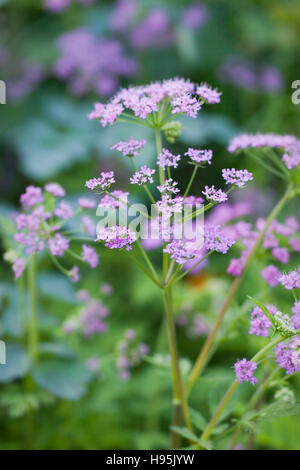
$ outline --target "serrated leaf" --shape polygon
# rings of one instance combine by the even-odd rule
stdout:
[[[206,428],[207,424],[207,422],[203,416],[200,412],[193,409],[190,409],[190,415],[192,423],[198,430],[202,431]]]
[[[198,441],[198,436],[197,436],[192,432],[188,429],[184,427],[172,426],[171,425],[171,430],[175,431],[177,434],[186,439],[196,442]]]
[[[270,420],[283,417],[296,415],[300,415],[300,403],[293,404],[281,401],[282,400],[278,400],[260,410],[258,414],[258,421]]]

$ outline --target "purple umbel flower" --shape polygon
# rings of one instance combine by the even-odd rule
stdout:
[[[190,159],[194,162],[199,164],[204,163],[212,164],[211,163],[211,159],[212,161],[213,154],[212,150],[202,149],[204,150],[189,148],[187,152],[183,155],[190,157]]]
[[[222,172],[223,179],[225,180],[226,184],[231,184],[235,185],[239,187],[243,187],[244,186],[246,182],[253,180],[253,176],[252,173],[248,172],[248,170],[237,170],[233,168],[231,169],[223,169]]]
[[[217,90],[218,89],[212,89],[208,84],[204,83],[197,87],[196,91],[197,95],[201,97],[202,99],[208,103],[213,104],[217,104],[221,102],[221,98],[220,98],[222,93]]]
[[[54,214],[58,217],[63,218],[61,219],[66,220],[72,217],[73,215],[73,211],[69,204],[63,201],[61,201],[59,207],[55,209]]]
[[[254,371],[255,371],[257,367],[257,363],[256,362],[248,361],[245,357],[244,359],[237,361],[234,366],[235,370],[235,374],[238,382],[240,383],[245,382],[250,382],[253,386],[257,381],[257,379],[254,375]]]
[[[99,186],[103,191],[107,189],[111,186],[111,184],[115,183],[114,172],[112,171],[108,171],[110,172],[101,172],[100,177],[98,178],[93,178],[87,181],[86,180],[85,186],[92,190],[98,187]]]
[[[180,155],[176,155],[172,154],[168,149],[163,148],[161,153],[159,155],[157,161],[157,165],[159,165],[163,170],[167,167],[172,167],[176,168],[178,167],[178,163],[180,160]]]
[[[48,244],[50,251],[53,256],[57,256],[62,257],[64,254],[67,249],[68,251],[69,245],[69,241],[61,235],[59,234],[54,234],[56,235],[52,238],[48,240]]]
[[[94,249],[84,244],[82,246],[82,259],[88,263],[89,263],[90,267],[92,268],[96,268],[98,265],[98,256]]]
[[[217,203],[221,203],[227,201],[228,197],[226,193],[220,189],[215,189],[214,185],[210,187],[206,186],[205,187],[205,191],[202,191],[202,193],[206,198],[208,200],[213,201]]]
[[[279,279],[281,276],[281,274],[277,267],[271,264],[262,270],[260,273],[263,278],[271,287],[275,287],[279,283]]]
[[[105,241],[105,246],[111,249],[121,249],[125,247],[126,250],[129,251],[132,249],[132,245],[137,239],[136,233],[130,230],[123,226],[111,226],[109,227],[100,227],[97,234],[97,241]]]
[[[300,289],[300,275],[299,271],[294,270],[287,274],[283,274],[279,279],[279,282],[288,290],[292,290],[296,288]]]
[[[145,165],[143,165],[140,169],[140,170],[135,172],[133,176],[129,179],[131,184],[143,185],[147,183],[153,183],[153,178],[152,176],[155,172],[155,170],[149,168]]]
[[[296,372],[300,372],[300,336],[294,336],[287,344],[281,343],[276,346],[274,351],[275,351],[276,358],[275,362],[281,367],[285,369],[287,374],[290,375]]]
[[[15,279],[18,279],[22,274],[26,266],[26,265],[25,261],[21,258],[17,258],[14,262],[13,265],[12,269],[13,269],[15,275]]]
[[[117,150],[123,154],[124,156],[128,156],[132,157],[133,156],[137,156],[140,151],[146,143],[145,139],[140,140],[136,140],[132,137],[127,141],[121,141],[117,143],[110,147],[113,150]]]
[[[24,209],[29,209],[33,206],[37,204],[41,203],[45,200],[44,199],[41,188],[40,187],[36,187],[31,185],[26,188],[25,193],[21,194],[20,201]]]
[[[61,197],[65,196],[65,191],[63,187],[57,183],[49,183],[45,185],[45,190],[50,193],[54,196],[57,197]]]
[[[81,198],[79,198],[78,203],[81,208],[87,209],[91,209],[95,207],[96,206],[96,202],[93,200],[83,197]]]
[[[253,334],[257,336],[261,336],[266,337],[269,335],[269,330],[272,325],[271,321],[269,319],[259,307],[255,307],[251,313],[251,318],[250,325],[249,334]],[[267,305],[267,307],[271,315],[275,315],[278,309],[273,305]]]

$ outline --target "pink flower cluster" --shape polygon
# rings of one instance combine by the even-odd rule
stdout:
[[[189,148],[187,152],[183,155],[190,157],[190,159],[194,162],[198,164],[205,163],[211,164],[211,159],[212,161],[213,154],[212,150],[210,150],[204,149],[204,150]]]
[[[275,348],[275,352],[276,358],[275,362],[281,367],[286,370],[286,374],[290,375],[296,372],[300,372],[300,337],[295,335],[287,344],[283,343],[278,344]]]
[[[154,181],[152,176],[155,172],[155,170],[149,168],[145,165],[143,165],[140,169],[140,170],[135,172],[133,176],[129,179],[131,184],[136,184],[140,186],[149,183],[153,183],[153,181]]]
[[[102,227],[99,228],[97,234],[97,241],[104,241],[107,248],[112,249],[120,249],[124,248],[128,251],[132,250],[132,245],[137,239],[136,233],[128,229],[124,226],[120,226],[114,225],[116,226]]]
[[[117,143],[110,147],[113,150],[117,150],[123,154],[125,156],[134,157],[132,156],[137,156],[140,151],[146,143],[145,139],[140,140],[136,140],[132,137],[127,141],[121,141]]]
[[[180,161],[181,157],[180,155],[175,155],[173,154],[168,150],[164,148],[162,151],[159,155],[157,161],[157,165],[161,167],[164,171],[166,167],[170,167],[177,168],[178,166],[178,162]]]
[[[246,182],[253,180],[253,174],[247,170],[237,170],[233,168],[231,169],[223,169],[222,172],[223,179],[225,180],[226,184],[230,184],[235,185],[239,187],[243,187],[244,186]]]
[[[201,108],[201,97],[197,91],[197,85],[187,80],[180,78],[165,80],[162,82],[155,82],[149,85],[133,87],[119,91],[106,105],[96,102],[94,111],[89,115],[90,119],[99,119],[103,127],[109,124],[113,124],[125,109],[132,111],[135,116],[145,120],[150,113],[158,111],[159,104],[165,101],[169,101],[171,108],[171,114],[184,114],[193,118],[197,117],[198,112]]]
[[[109,188],[114,182],[115,184],[114,172],[112,171],[108,171],[110,172],[101,172],[101,176],[97,178],[93,178],[87,181],[86,180],[85,186],[90,189],[93,190],[99,186],[102,190],[103,191],[104,191]]]
[[[70,241],[64,234],[59,232],[64,225],[74,214],[73,210],[69,204],[63,200],[57,201],[57,198],[65,197],[65,190],[58,183],[49,183],[45,185],[44,192],[41,187],[28,186],[20,198],[24,212],[19,213],[16,218],[16,227],[17,231],[14,235],[14,239],[17,243],[14,262],[12,267],[16,278],[20,277],[26,267],[26,258],[34,253],[38,253],[47,248],[54,257],[63,257],[66,251],[69,250]],[[92,248],[84,246],[83,251],[84,255],[82,260],[88,262],[91,267],[96,267],[98,260],[98,256]],[[79,278],[79,271],[76,265],[68,273],[69,277],[76,283]],[[81,219],[88,232],[92,235],[92,227],[93,223],[86,215]],[[95,207],[94,201],[80,198],[78,202],[80,211],[82,206]],[[51,202],[48,197],[53,198]]]
[[[103,96],[111,95],[119,86],[120,77],[132,77],[137,71],[137,65],[135,60],[125,55],[121,42],[116,39],[102,37],[98,37],[87,29],[79,28],[63,34],[58,41],[59,56],[54,65],[54,73],[60,79],[66,80],[69,90],[76,95],[81,96],[91,91]]]
[[[251,312],[251,316],[249,334],[253,334],[257,336],[261,336],[266,337],[269,335],[269,330],[272,325],[271,321],[269,319],[265,314],[259,307],[255,307],[253,311]],[[273,305],[267,305],[268,310],[272,316],[279,310]]]
[[[252,361],[248,361],[245,357],[244,359],[237,361],[234,366],[237,380],[240,383],[245,382],[249,382],[253,385],[257,382],[257,378],[254,376],[254,372],[257,368],[257,363]]]
[[[254,148],[270,147],[271,148],[278,148],[284,151],[282,161],[286,164],[287,168],[291,170],[300,164],[300,141],[292,135],[263,134],[243,134],[232,139],[228,147],[228,151],[232,153],[239,150],[244,150],[249,147]]]

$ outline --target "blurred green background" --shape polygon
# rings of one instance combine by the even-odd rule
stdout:
[[[281,182],[242,157],[237,162],[226,150],[229,139],[242,132],[273,132],[299,135],[299,107],[291,103],[291,83],[300,77],[300,3],[296,0],[261,0],[192,2],[181,0],[92,1],[82,0],[0,0],[0,77],[7,85],[7,103],[0,106],[0,210],[1,254],[9,245],[13,215],[18,208],[19,196],[28,184],[42,185],[51,180],[62,184],[71,200],[84,193],[83,182],[102,169],[113,168],[125,190],[130,172],[127,163],[108,148],[113,144],[128,137],[147,138],[149,144],[141,155],[141,163],[153,163],[156,157],[152,137],[147,129],[118,124],[104,129],[97,123],[86,119],[95,101],[107,100],[120,86],[144,83],[180,75],[198,83],[205,81],[222,91],[222,104],[201,111],[198,120],[189,120],[174,148],[180,154],[188,145],[213,148],[215,164],[205,172],[205,184],[218,184],[221,167],[238,165],[254,172],[255,184],[237,200],[257,197],[250,219],[264,214],[282,192]],[[28,374],[29,368],[24,330],[27,291],[21,283],[15,284],[9,265],[0,257],[0,338],[6,341],[9,367],[0,369],[0,449],[134,449],[167,448],[171,407],[170,373],[159,292],[120,254],[100,250],[100,265],[96,273],[86,268],[78,286],[71,285],[52,265],[46,257],[40,260],[39,295],[40,363]],[[276,303],[282,309],[289,307],[289,301],[279,288],[269,292],[257,273],[264,261],[259,259],[249,271],[226,317],[211,365],[192,392],[191,403],[207,419],[233,377],[232,363],[238,358],[251,356],[264,340],[247,336],[251,304],[246,297],[264,289],[267,301]],[[186,313],[191,326],[199,314],[209,330],[232,282],[226,271],[230,256],[214,257],[206,270],[175,287],[176,314]],[[75,291],[84,288],[109,308],[108,329],[105,334],[84,338],[77,334],[64,335],[62,324],[82,308]],[[299,449],[300,418],[295,415],[262,422],[253,443],[246,433],[242,438],[243,445],[263,449]],[[150,356],[134,369],[128,382],[119,379],[116,364],[116,348],[129,327],[135,330],[137,343],[147,343]],[[181,326],[177,329],[183,369],[188,370],[206,335]],[[238,412],[251,394],[251,384],[240,387],[235,405]],[[90,371],[84,361],[96,356],[101,362],[100,370]],[[114,291],[109,295],[103,293],[103,283],[109,283]],[[187,164],[182,173],[182,181],[187,180],[190,168]],[[299,395],[300,379],[293,376],[293,382]],[[293,205],[288,211],[299,216],[299,207]],[[220,438],[217,445],[224,448],[226,440]],[[201,194],[195,184],[193,194]]]

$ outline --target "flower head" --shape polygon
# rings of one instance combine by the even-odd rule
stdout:
[[[149,168],[145,165],[143,165],[140,169],[140,170],[135,172],[133,176],[129,179],[131,184],[143,185],[147,183],[153,183],[153,178],[152,176],[155,172],[155,170]]]
[[[221,98],[220,98],[222,93],[217,90],[212,88],[208,85],[206,83],[202,83],[201,85],[197,87],[196,92],[198,96],[199,96],[208,103],[213,104],[217,104],[221,102]]]
[[[213,154],[212,150],[210,150],[204,149],[204,150],[189,148],[187,152],[183,155],[190,157],[190,159],[194,162],[199,164],[204,163],[212,164],[211,163],[211,159],[212,161]]]
[[[237,361],[234,366],[237,380],[239,383],[246,382],[250,382],[253,386],[257,381],[257,379],[254,375],[254,371],[255,371],[257,367],[257,363],[252,361],[248,361],[245,357],[244,359]]]
[[[22,274],[26,266],[26,265],[25,261],[21,258],[17,258],[14,262],[13,265],[12,269],[13,269],[15,275],[15,279],[18,279]]]
[[[300,275],[299,271],[294,270],[287,274],[283,274],[279,279],[279,282],[288,290],[292,290],[296,288],[300,288]]]
[[[96,268],[98,265],[98,256],[94,249],[84,244],[82,246],[82,259],[88,263],[89,263],[90,267],[92,268]]]
[[[222,175],[226,183],[227,184],[231,184],[235,185],[239,187],[243,187],[244,186],[246,182],[253,180],[253,177],[252,173],[248,172],[248,170],[237,170],[233,168],[231,169],[223,169],[222,171]]]
[[[132,245],[137,239],[136,233],[130,230],[123,226],[119,226],[115,226],[105,227],[100,227],[97,233],[97,241],[105,241],[105,246],[111,249],[121,249],[125,247],[126,250],[129,251],[132,249]]]
[[[275,287],[279,282],[279,278],[281,277],[281,274],[277,267],[271,264],[262,270],[261,273],[260,273],[263,278],[271,287]]]
[[[216,225],[205,225],[204,235],[205,247],[208,251],[216,251],[225,254],[235,242],[235,241],[227,236],[222,230],[220,226]]]
[[[86,180],[85,186],[92,190],[93,190],[99,186],[103,191],[107,189],[111,186],[111,184],[115,183],[114,172],[112,171],[108,171],[110,172],[101,172],[100,177],[96,178],[93,178],[87,181]]]
[[[172,154],[168,149],[163,148],[161,153],[159,154],[157,162],[158,166],[160,166],[163,170],[167,167],[172,167],[177,168],[178,166],[178,162],[180,161],[181,157],[180,155],[176,155]]]
[[[53,237],[48,240],[48,244],[50,251],[53,256],[57,256],[62,257],[64,254],[67,249],[68,251],[69,245],[69,241],[61,235],[58,233]]]
[[[32,186],[28,186],[23,194],[21,195],[20,200],[21,203],[25,210],[26,209],[30,209],[31,207],[44,201],[44,198],[42,193],[42,189],[39,187]]]
[[[169,193],[176,194],[180,192],[179,188],[177,188],[178,183],[171,178],[166,180],[165,180],[164,184],[157,186],[157,189],[162,193],[167,192],[165,193]]]
[[[63,201],[61,201],[59,206],[56,210],[55,208],[54,214],[58,217],[64,219],[62,220],[66,220],[72,217],[73,215],[73,211],[69,204]]]
[[[251,313],[251,318],[250,325],[249,334],[253,334],[257,336],[261,336],[266,337],[269,335],[269,330],[272,325],[271,321],[269,319],[259,307],[255,307],[253,311]],[[274,316],[277,311],[276,307],[272,305],[268,305],[267,307],[270,313]]]
[[[214,185],[210,187],[206,186],[205,187],[205,191],[202,191],[202,193],[206,198],[208,200],[213,201],[219,203],[227,201],[228,197],[227,194],[220,189],[215,189]]]
[[[136,140],[132,137],[127,141],[121,141],[117,143],[110,147],[113,150],[117,150],[123,154],[125,156],[130,156],[130,157],[138,155],[138,154],[143,147],[146,143],[146,140],[142,139],[143,140]]]
[[[45,185],[45,190],[53,195],[53,196],[58,197],[64,197],[65,195],[65,191],[63,187],[57,183],[49,183]]]

